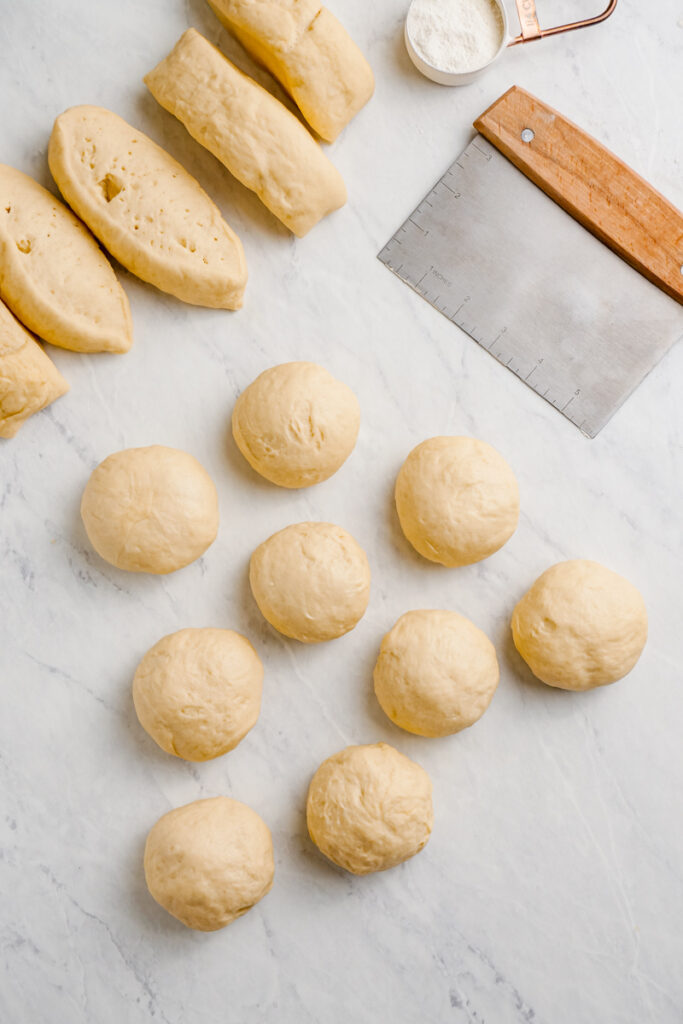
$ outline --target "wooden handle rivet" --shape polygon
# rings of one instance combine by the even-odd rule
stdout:
[[[522,141],[526,143],[530,143],[534,139],[535,135],[534,131],[529,128],[524,128],[521,133],[521,137]]]

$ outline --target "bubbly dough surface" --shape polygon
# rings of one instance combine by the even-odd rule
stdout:
[[[406,538],[423,557],[451,568],[477,562],[491,555],[506,543],[515,531],[519,516],[519,493],[516,479],[509,465],[492,446],[475,438],[442,436],[429,439],[418,445],[407,457],[398,475],[395,491],[396,506],[401,526]]]
[[[12,438],[28,418],[67,392],[69,385],[35,339],[13,316],[2,301],[0,301],[0,438]]]
[[[141,279],[191,304],[235,310],[241,306],[247,278],[246,262],[240,240],[225,221],[217,207],[195,179],[163,149],[116,114],[101,107],[84,105],[70,108],[55,119],[48,154],[51,172],[67,201],[120,263]]]
[[[359,876],[394,867],[419,852],[427,843],[433,827],[432,784],[426,770],[386,743],[348,747],[324,761],[314,775],[309,788],[307,804],[307,823],[311,838],[325,856],[344,869]]]
[[[336,638],[350,631],[365,613],[370,594],[370,570],[365,552],[351,535],[339,526],[321,522],[306,522],[289,526],[273,535],[260,545],[252,555],[249,575],[252,592],[260,611],[271,625],[288,637],[307,643],[316,643]]]
[[[374,689],[381,707],[394,723],[407,731],[426,737],[437,737],[452,734],[470,726],[479,719],[489,706],[499,681],[499,669],[495,649],[488,637],[466,617],[448,610],[416,610],[405,613],[384,637],[374,672]]]
[[[129,304],[111,266],[92,235],[69,209],[30,177],[11,167],[0,164],[0,296],[15,315],[26,327],[50,343],[70,350],[88,352],[127,352],[132,343],[132,325]]]
[[[144,853],[145,877],[150,894],[162,907],[188,927],[203,931],[214,931],[224,927],[245,913],[264,897],[271,888],[274,874],[273,846],[270,831],[258,814],[241,802],[222,796],[196,801],[173,810],[162,816],[149,832]]]
[[[202,555],[216,537],[219,519],[216,488],[207,472],[194,457],[182,451],[162,446],[124,449],[107,457],[93,472],[85,488],[81,504],[81,514],[89,539],[102,558],[119,568],[131,571],[164,574],[184,567]]]
[[[253,647],[245,637],[231,630],[214,628],[187,628],[164,637],[145,654],[136,671],[133,684],[133,695],[136,712],[142,726],[164,751],[190,761],[205,761],[222,755],[236,747],[257,721],[261,703],[263,666]]]
[[[542,574],[515,607],[511,625],[515,646],[535,676],[548,685],[569,690],[581,691],[615,682],[630,672],[638,660],[646,643],[648,628],[647,612],[641,593],[628,580],[598,563],[588,560],[571,560],[556,564]]]
[[[305,487],[323,481],[335,473],[349,456],[356,442],[360,421],[360,411],[357,399],[351,390],[322,367],[310,362],[292,362],[273,367],[260,374],[238,397],[232,417],[233,434],[240,451],[255,471],[273,483],[290,488]]]

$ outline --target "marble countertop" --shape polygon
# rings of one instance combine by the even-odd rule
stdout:
[[[673,350],[592,443],[380,265],[376,253],[471,136],[472,119],[513,83],[525,86],[605,142],[680,207],[683,203],[680,111],[683,23],[680,0],[623,0],[606,26],[511,51],[484,79],[457,91],[422,80],[407,59],[402,40],[403,1],[330,3],[366,52],[377,75],[377,96],[329,151],[349,185],[350,203],[302,240],[295,240],[152,100],[140,80],[191,24],[253,72],[254,67],[218,24],[203,0],[31,0],[4,2],[0,20],[1,159],[50,184],[45,151],[54,115],[72,104],[96,103],[113,109],[167,147],[205,186],[244,241],[250,272],[245,308],[236,314],[190,308],[121,272],[133,311],[136,341],[129,355],[86,356],[49,349],[73,390],[0,447],[1,885],[3,966],[0,1019],[9,1024],[251,1024],[257,1022],[395,1024],[675,1024],[683,1016],[683,695],[681,684],[682,347]],[[200,458],[217,482],[221,505],[220,537],[200,561],[168,578],[128,575],[102,563],[89,546],[77,511],[83,486],[94,465],[115,449],[155,442],[183,448]],[[508,624],[512,606],[544,567],[567,557],[593,557],[635,581],[645,596],[652,623],[649,644],[634,672],[620,684],[587,694],[564,693],[536,684],[511,647]],[[266,664],[264,703],[259,724],[233,753],[203,766],[163,755],[136,723],[129,686],[139,657],[165,632],[199,625],[229,626],[248,634]],[[235,925],[211,936],[187,931],[159,908],[146,893],[141,862],[145,834],[159,816],[175,805],[222,792],[258,809],[274,832],[277,881],[265,901]],[[436,825],[421,856],[389,872],[360,880],[338,871],[319,856],[306,836],[303,800],[318,762],[348,743],[386,740],[425,765],[434,780]],[[477,566],[449,571],[419,560],[400,535],[392,503],[393,479],[406,453],[425,436],[470,433],[495,444],[511,462],[521,483],[522,515],[518,532],[504,550]],[[472,617],[497,643],[503,676],[492,706],[477,726],[446,740],[424,740],[395,729],[373,700],[371,673],[381,636],[404,610],[416,607],[451,607]],[[356,452],[332,480],[300,493],[275,489],[251,473],[232,444],[228,422],[236,395],[261,369],[291,359],[317,360],[355,388],[364,416]],[[370,608],[355,631],[334,643],[307,648],[281,638],[262,621],[249,593],[246,570],[251,549],[278,527],[306,518],[338,521],[366,547],[374,574]],[[543,19],[574,8],[540,1]]]

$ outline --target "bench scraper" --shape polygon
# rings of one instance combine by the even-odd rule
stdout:
[[[479,133],[378,254],[384,264],[587,434],[593,438],[683,332],[683,216],[664,197],[595,140],[524,90],[513,86],[474,123]]]

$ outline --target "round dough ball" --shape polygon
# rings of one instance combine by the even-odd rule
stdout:
[[[219,520],[217,492],[214,483],[202,466],[192,455],[163,445],[128,449],[112,454],[95,468],[85,488],[81,504],[81,515],[90,541],[100,556],[118,568],[130,571],[164,574],[180,569],[200,557],[216,538]]]
[[[251,909],[271,889],[274,872],[273,848],[270,831],[258,814],[241,802],[222,796],[196,801],[173,810],[162,816],[149,832],[144,852],[144,867],[147,886],[152,896],[162,907],[188,927],[203,931],[214,931],[224,927]]]
[[[164,637],[145,654],[136,671],[133,684],[133,696],[136,712],[141,725],[164,751],[191,761],[205,761],[219,756],[235,748],[256,722],[260,711],[263,674],[263,666],[251,643],[236,631],[214,628],[187,628]]]
[[[289,526],[270,537],[255,550],[251,558],[249,575],[252,592],[260,611],[270,624],[286,636],[307,643],[315,643],[339,637],[352,629],[364,614],[368,605],[370,589],[370,570],[365,552],[351,535],[339,526],[320,522],[306,522]]]
[[[407,539],[423,557],[451,568],[477,562],[491,555],[505,544],[515,531],[519,516],[519,493],[516,479],[509,465],[493,447],[482,441],[467,437],[436,437],[420,443],[407,457],[398,475],[395,491],[396,504],[401,527]]]
[[[572,560],[556,564],[541,575],[514,609],[511,626],[515,646],[536,677],[548,685],[564,689],[580,691],[615,682],[631,671],[643,650],[647,637],[648,624],[645,604],[637,588],[624,578],[596,562],[585,560]]]
[[[470,726],[480,718],[490,704],[499,681],[499,669],[495,649],[488,637],[468,619],[454,612],[445,610],[416,610],[405,613],[384,637],[374,672],[374,689],[381,707],[396,725],[412,733],[427,737],[447,736]]]
[[[361,876],[393,867],[418,853],[426,844],[433,828],[432,784],[426,770],[384,742],[371,745],[350,746],[324,761],[315,774],[309,788],[307,804],[307,823],[311,838],[325,856],[348,871]]]
[[[258,376],[237,399],[232,418],[232,430],[238,448],[254,470],[271,482],[287,488],[301,488],[323,481],[335,473],[352,452],[358,435],[360,420],[359,404],[353,392],[321,366],[307,362],[291,362],[272,367]]]

